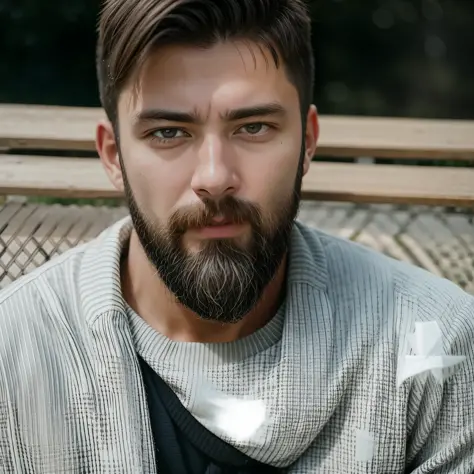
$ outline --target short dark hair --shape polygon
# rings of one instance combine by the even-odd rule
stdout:
[[[290,80],[297,89],[303,116],[312,102],[314,67],[311,40],[311,23],[307,8],[303,0],[104,0],[99,20],[97,52],[97,70],[101,103],[109,119],[115,124],[117,117],[117,103],[121,90],[140,68],[151,52],[159,46],[177,44],[211,46],[220,40],[239,39],[253,41],[269,50],[277,67],[282,63]]]

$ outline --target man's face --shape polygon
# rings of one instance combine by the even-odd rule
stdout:
[[[143,69],[137,90],[131,86],[122,93],[118,105],[120,148],[123,183],[135,229],[148,258],[177,300],[203,318],[223,322],[237,322],[253,308],[280,265],[287,249],[292,224],[298,209],[301,178],[309,165],[297,90],[289,81],[283,68],[276,68],[269,54],[253,44],[221,43],[207,49],[179,46],[162,48],[152,55]]]

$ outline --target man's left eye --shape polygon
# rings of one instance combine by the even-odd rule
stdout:
[[[255,135],[257,134],[266,132],[268,128],[268,126],[262,123],[255,123],[251,124],[248,124],[241,128],[247,133],[251,135]]]

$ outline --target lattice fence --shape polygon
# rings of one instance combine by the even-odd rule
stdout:
[[[474,223],[472,213],[449,211],[441,208],[384,206],[303,202],[299,219],[313,226],[353,240],[396,258],[414,263],[434,273],[452,280],[474,294]],[[93,239],[105,228],[128,213],[124,207],[110,207],[39,205],[28,203],[9,202],[0,207],[0,288],[59,254],[79,244]]]

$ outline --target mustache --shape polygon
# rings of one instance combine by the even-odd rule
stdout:
[[[218,217],[222,218],[227,222],[236,224],[249,223],[252,227],[260,228],[262,220],[262,214],[259,206],[251,202],[230,196],[227,196],[219,200],[205,199],[201,203],[188,206],[179,209],[172,214],[169,220],[169,230],[176,235],[181,235],[186,232],[189,228],[200,228],[212,225],[215,218]]]

